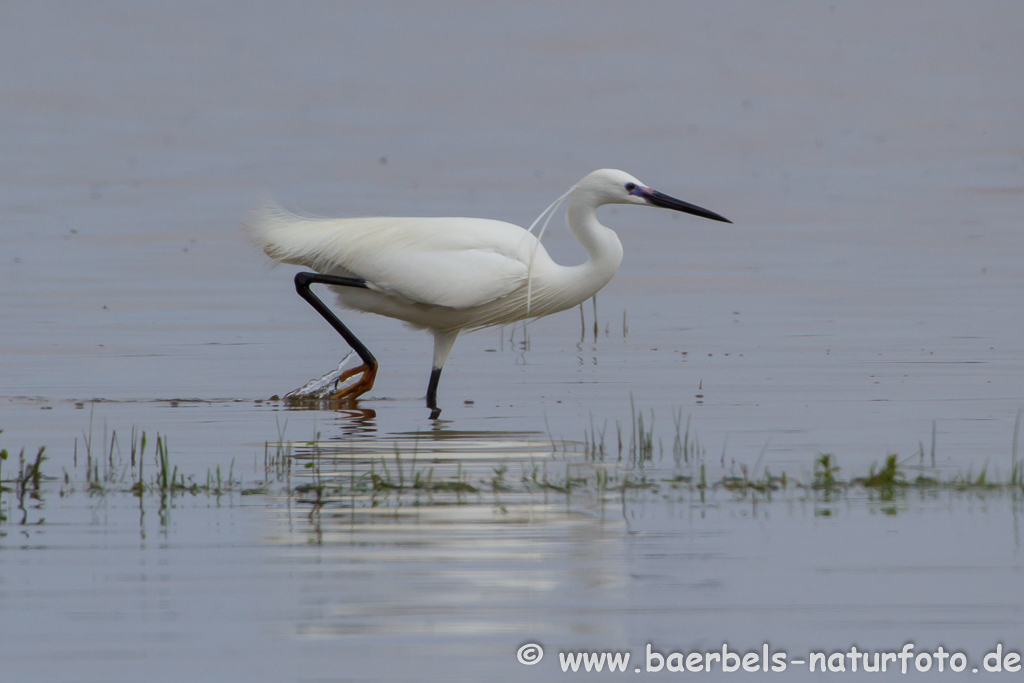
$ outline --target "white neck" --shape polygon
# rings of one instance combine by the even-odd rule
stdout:
[[[570,195],[568,202],[567,217],[569,226],[576,238],[589,254],[587,262],[572,269],[572,282],[567,283],[566,289],[571,291],[578,303],[592,296],[606,284],[613,277],[622,261],[623,253],[622,245],[614,231],[604,226],[597,220],[596,209],[606,202],[592,190],[577,187]]]

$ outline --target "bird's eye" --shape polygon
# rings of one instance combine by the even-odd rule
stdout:
[[[630,182],[625,185],[625,190],[626,188],[627,192],[632,193],[636,188],[637,187],[635,183]]]

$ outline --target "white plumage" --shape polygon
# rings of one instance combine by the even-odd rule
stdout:
[[[627,173],[606,168],[587,175],[568,194],[567,218],[571,230],[588,253],[587,261],[577,266],[561,266],[553,261],[536,236],[516,225],[493,220],[469,218],[407,218],[379,217],[336,219],[303,218],[271,205],[258,211],[248,226],[256,241],[272,259],[312,269],[321,274],[363,280],[366,287],[332,286],[342,306],[395,318],[433,333],[435,340],[434,362],[428,401],[433,406],[437,377],[459,332],[548,315],[573,307],[594,295],[613,277],[624,255],[617,234],[599,223],[594,212],[602,204],[617,203],[661,206],[728,222],[721,216],[651,190]],[[372,376],[368,386],[359,386],[359,394],[372,387]],[[355,394],[342,392],[343,396],[354,398]]]

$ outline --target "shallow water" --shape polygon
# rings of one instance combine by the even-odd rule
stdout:
[[[956,647],[977,663],[997,643],[1021,651],[1019,491],[941,487],[883,492],[855,487],[830,497],[808,488],[818,453],[834,454],[843,480],[861,477],[896,452],[905,473],[1004,481],[1011,475],[1015,423],[1024,404],[1024,281],[1022,100],[1018,5],[994,2],[970,5],[716,5],[712,8],[578,4],[481,7],[235,6],[12,8],[0,24],[0,107],[5,153],[0,161],[0,447],[11,451],[0,477],[13,490],[18,451],[47,447],[38,496],[0,495],[0,654],[7,670],[31,680],[169,680],[203,673],[252,680],[559,677],[558,651],[679,650],[825,650]],[[459,339],[442,379],[438,421],[422,405],[430,358],[429,339],[392,321],[353,316],[352,327],[382,361],[377,385],[354,409],[297,410],[272,400],[335,367],[346,349],[294,293],[290,267],[269,268],[238,226],[267,193],[286,206],[326,215],[478,215],[525,224],[586,172],[619,166],[658,188],[729,216],[731,227],[658,211],[606,208],[601,218],[622,237],[627,259],[609,287],[590,305],[519,328],[478,332]],[[131,495],[131,428],[165,436],[174,466],[200,484],[218,467],[238,482],[221,492]],[[674,441],[688,422],[710,479],[787,473],[787,487],[769,492],[676,484]],[[90,437],[91,455],[127,478],[91,492],[83,459]],[[636,413],[654,428],[651,459],[642,466],[629,458]],[[437,481],[466,481],[478,491],[413,489],[406,479],[433,467]],[[560,262],[582,258],[567,232],[552,225],[544,241]],[[516,662],[516,649],[531,641],[548,652],[533,668]],[[278,441],[292,449],[268,471]],[[587,453],[604,434],[605,462]],[[621,487],[626,477],[646,477],[651,486]],[[491,486],[503,466],[509,491]]]

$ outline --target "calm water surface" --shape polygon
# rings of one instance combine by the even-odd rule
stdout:
[[[223,4],[158,8],[117,5],[8,7],[0,24],[0,138],[0,447],[11,452],[0,473],[0,657],[8,674],[26,680],[530,680],[560,677],[559,651],[629,651],[640,668],[648,642],[658,651],[788,651],[900,650],[963,650],[974,668],[997,643],[1019,652],[1022,621],[1019,489],[810,490],[819,453],[833,454],[843,481],[865,476],[894,452],[907,476],[1010,478],[1015,424],[1024,405],[1024,140],[1020,6],[1014,3],[892,5],[620,5],[410,6]],[[382,362],[375,389],[350,410],[297,410],[270,400],[333,368],[344,351],[335,335],[293,292],[290,267],[270,267],[238,226],[266,194],[289,207],[325,215],[472,215],[526,224],[575,181],[597,167],[622,167],[657,188],[729,216],[732,226],[628,206],[603,210],[627,250],[622,270],[595,303],[521,328],[485,331],[460,338],[443,376],[438,420],[422,406],[430,359],[429,338],[388,320],[354,316],[351,325]],[[142,479],[153,483],[157,432],[179,473],[203,490],[132,495],[131,429],[149,436]],[[787,474],[787,487],[769,491],[696,488],[701,462],[708,480]],[[566,229],[551,229],[545,239],[556,260],[572,264],[583,257]],[[652,436],[649,460],[630,453],[637,413]],[[15,478],[45,445],[38,489]],[[520,645],[539,642],[547,655],[532,668],[515,660]],[[694,460],[676,462],[675,437],[685,435]],[[218,494],[204,484],[218,470],[233,481]]]

